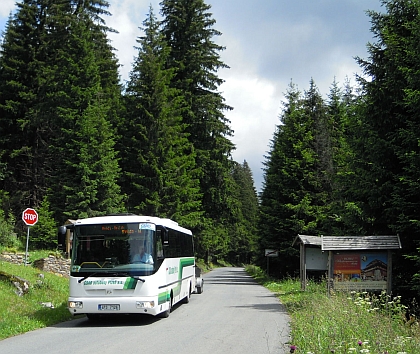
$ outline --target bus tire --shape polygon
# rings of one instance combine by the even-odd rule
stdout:
[[[203,291],[203,284],[202,282],[201,286],[197,287],[196,290],[197,294],[201,294]]]
[[[184,303],[187,304],[190,302],[191,292],[191,284],[189,284],[189,288],[187,296],[184,298]]]
[[[160,314],[160,317],[163,318],[168,318],[172,310],[172,293],[169,301],[169,308],[165,311]]]

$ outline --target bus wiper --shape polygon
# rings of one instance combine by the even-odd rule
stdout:
[[[131,275],[128,273],[116,273],[113,275],[124,275],[132,278],[133,279],[134,279],[138,281],[140,281],[144,283],[145,281],[145,280],[139,277]]]
[[[84,276],[84,277],[78,280],[78,283],[80,283],[87,279],[88,277],[93,276],[99,273],[97,272],[93,272],[95,273],[92,273],[88,275]]]

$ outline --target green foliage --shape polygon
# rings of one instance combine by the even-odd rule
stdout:
[[[361,82],[363,90],[363,99],[360,105],[359,119],[354,121],[356,133],[352,142],[358,159],[353,160],[352,168],[355,173],[353,181],[354,200],[362,207],[365,220],[370,221],[364,227],[373,234],[399,234],[405,253],[414,255],[420,239],[419,219],[420,187],[418,181],[420,166],[420,149],[418,134],[420,128],[419,113],[419,85],[420,53],[418,48],[420,23],[420,5],[418,1],[398,0],[383,0],[384,11],[379,13],[374,11],[369,12],[372,24],[372,32],[377,41],[368,46],[369,58],[364,60],[358,57],[358,62],[365,74]],[[396,285],[401,289],[407,289],[415,272],[408,259],[399,254],[395,262]]]
[[[1,208],[0,211],[0,245],[4,247],[9,247],[11,248],[19,246],[20,242],[18,241],[16,233],[14,231],[14,225],[15,221],[12,215],[11,216],[10,214],[8,218],[5,217],[5,213]]]
[[[232,177],[235,182],[236,187],[233,191],[232,196],[236,203],[236,208],[232,217],[234,221],[229,231],[229,261],[236,264],[241,263],[248,264],[252,262],[258,249],[257,244],[258,244],[259,232],[257,225],[258,219],[259,203],[257,194],[252,177],[252,172],[245,160],[242,164],[234,164],[232,171]]]
[[[169,86],[175,70],[166,68],[169,50],[159,29],[159,25],[151,7],[149,15],[144,22],[145,35],[137,40],[139,44],[139,53],[131,72],[126,91],[126,116],[120,125],[122,163],[124,170],[122,186],[128,197],[128,209],[147,215],[157,215],[170,218],[187,227],[196,227],[202,214],[199,187],[198,172],[194,162],[196,156],[192,143],[188,141],[181,115],[181,97],[178,91]]]
[[[31,249],[33,248],[40,249],[52,249],[56,248],[57,244],[57,225],[53,217],[53,213],[50,210],[50,204],[46,196],[37,210],[38,216],[38,222],[32,227],[30,227],[30,236],[29,241]]]
[[[290,249],[293,240],[298,233],[311,234],[318,234],[323,232],[323,222],[326,212],[326,205],[329,199],[331,169],[330,127],[328,123],[325,105],[313,81],[311,81],[310,89],[304,97],[292,83],[287,93],[280,124],[275,132],[270,151],[265,164],[265,182],[264,189],[261,195],[261,212],[259,224],[261,228],[261,255],[265,247],[284,251],[280,262],[274,259],[272,269],[279,275],[293,274],[298,267],[296,253]]]
[[[224,99],[217,89],[224,81],[217,76],[217,70],[228,67],[220,59],[220,53],[224,48],[214,42],[214,38],[222,33],[213,28],[215,21],[209,11],[210,7],[201,0],[190,1],[170,0],[164,0],[161,4],[161,13],[163,17],[162,32],[170,49],[167,64],[168,68],[174,70],[174,75],[171,81],[171,87],[177,89],[182,97],[182,122],[185,126],[188,139],[194,148],[196,165],[200,180],[201,205],[204,212],[204,218],[211,221],[200,220],[200,224],[193,230],[199,234],[204,227],[211,226],[214,222],[218,224],[231,225],[234,212],[235,204],[231,199],[231,193],[235,187],[230,174],[231,164],[229,158],[233,149],[233,145],[229,138],[232,134],[228,121],[225,117],[223,112],[232,108],[224,103]],[[217,238],[210,228],[200,240],[208,240],[211,234]],[[210,244],[216,244],[216,240],[212,240]],[[203,245],[202,249],[207,249],[207,245]],[[226,235],[226,228],[222,234]]]

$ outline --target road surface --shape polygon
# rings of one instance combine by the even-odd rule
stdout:
[[[192,294],[190,304],[176,305],[168,319],[158,318],[146,315],[116,317],[93,322],[84,317],[0,341],[0,354],[73,354],[124,354],[144,353],[151,354],[169,353],[198,354],[237,354],[289,353],[289,318],[283,307],[272,293],[258,284],[241,268],[217,268],[204,275],[204,290],[202,294]]]

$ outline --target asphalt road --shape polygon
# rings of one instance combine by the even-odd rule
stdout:
[[[271,292],[259,285],[241,268],[218,268],[204,275],[204,290],[202,294],[192,294],[190,303],[175,306],[169,318],[158,318],[146,315],[109,318],[94,323],[84,317],[0,341],[0,354],[52,354],[93,354],[97,353],[104,354],[142,353],[153,354],[167,353],[200,354],[222,354],[251,353],[255,354],[272,353],[281,354],[290,352],[287,343],[289,339],[289,318],[283,307]]]

